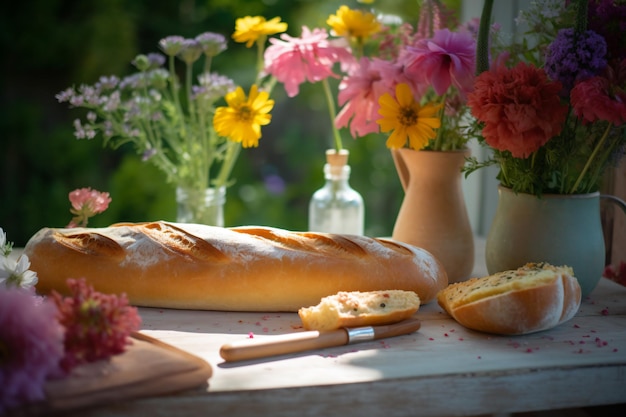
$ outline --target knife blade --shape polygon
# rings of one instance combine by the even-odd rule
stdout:
[[[224,344],[220,349],[220,356],[227,362],[255,359],[339,346],[361,342],[375,340],[413,333],[421,327],[420,319],[411,318],[399,322],[383,325],[348,328],[342,328],[330,331],[307,331],[287,334],[259,339],[250,339]]]

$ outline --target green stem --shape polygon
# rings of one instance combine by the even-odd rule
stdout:
[[[205,55],[204,68],[204,73],[205,73],[209,74],[210,72],[212,61],[212,57],[207,55]]]
[[[587,29],[587,23],[588,19],[587,15],[588,11],[588,0],[578,0],[577,5],[577,12],[576,16],[575,29],[577,34],[583,34]]]
[[[336,150],[339,151],[343,149],[341,137],[338,130],[335,125],[336,110],[334,101],[327,78],[323,78],[322,82],[327,101],[331,123],[335,144]]]
[[[215,180],[213,184],[216,188],[227,185],[228,180],[233,168],[236,161],[241,148],[241,143],[230,141],[232,140],[227,140],[226,146],[227,146],[225,153],[224,159],[218,175]]]
[[[175,71],[175,57],[170,55],[169,60],[169,66],[170,86],[172,97],[175,103],[176,110],[180,119],[180,120],[184,120],[184,115],[182,109],[178,92],[178,82]],[[185,127],[182,123],[182,133],[184,136]]]
[[[447,98],[447,91],[442,97],[441,103],[441,107],[439,111],[439,117],[441,125],[438,130],[434,145],[434,150],[439,151],[443,151],[443,131],[445,112],[445,106]]]
[[[264,62],[264,52],[267,36],[265,35],[259,37],[256,42],[257,50],[256,74],[256,80],[255,84],[260,86],[263,75],[265,65]]]
[[[186,86],[186,94],[189,114],[195,118],[195,113],[194,106],[192,98],[192,84],[193,64],[186,64],[186,74],[185,78]]]
[[[489,69],[489,37],[490,23],[493,5],[493,0],[485,0],[480,21],[477,44],[476,59],[476,74],[478,75]]]
[[[579,175],[574,185],[568,194],[574,194],[579,186],[590,167],[592,162],[607,138],[611,129],[612,125],[610,122],[601,138],[596,145],[592,153],[587,160],[585,165],[583,169]]]

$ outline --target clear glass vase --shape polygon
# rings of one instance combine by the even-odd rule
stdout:
[[[364,235],[364,204],[362,196],[349,185],[350,167],[347,163],[349,153],[345,150],[338,152],[329,149],[326,154],[327,163],[324,165],[325,185],[314,193],[309,203],[309,231],[360,235]]]
[[[213,188],[211,187],[200,190],[190,188],[178,187],[176,188],[177,214],[177,222],[184,223],[193,223],[223,227],[224,225],[224,207],[226,200],[226,187]]]

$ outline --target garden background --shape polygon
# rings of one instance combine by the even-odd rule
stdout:
[[[129,62],[139,53],[158,52],[158,40],[170,35],[193,37],[206,31],[223,33],[229,41],[229,48],[214,60],[213,69],[231,77],[247,90],[253,79],[256,50],[231,41],[236,18],[248,15],[277,16],[289,24],[288,35],[300,36],[301,26],[326,27],[325,20],[342,5],[358,7],[357,1],[283,0],[31,0],[3,3],[0,24],[3,53],[0,82],[0,225],[15,246],[22,246],[41,227],[64,227],[70,220],[68,193],[76,188],[90,187],[111,193],[112,201],[108,210],[90,220],[89,226],[98,227],[118,222],[136,222],[154,220],[176,220],[175,189],[165,183],[163,174],[151,165],[143,162],[129,145],[116,150],[103,148],[101,138],[78,140],[74,137],[73,121],[82,111],[57,102],[55,95],[71,85],[92,84],[102,75],[125,76],[136,71]],[[296,98],[287,98],[281,85],[274,89],[273,97],[276,101],[272,123],[264,128],[259,147],[242,150],[233,175],[237,182],[228,189],[225,216],[226,225],[267,225],[293,230],[306,230],[308,205],[312,193],[323,185],[324,150],[332,146],[330,123],[321,84],[305,84]],[[390,235],[403,193],[383,136],[374,134],[354,141],[345,129],[342,133],[345,147],[350,150],[351,183],[365,198],[367,236]],[[417,0],[395,0],[375,2],[378,11],[401,16],[411,22],[417,19],[419,8]]]

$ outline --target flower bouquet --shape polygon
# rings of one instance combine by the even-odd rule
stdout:
[[[326,19],[329,29],[303,27],[300,38],[283,34],[280,39],[272,39],[265,53],[267,71],[283,83],[288,96],[293,97],[299,93],[299,85],[305,81],[323,84],[330,114],[335,148],[329,153],[345,153],[339,129],[348,128],[354,139],[376,133],[386,133],[388,149],[405,148],[444,151],[464,149],[469,137],[464,133],[467,123],[467,108],[465,100],[473,82],[475,45],[473,25],[461,27],[440,1],[422,1],[419,23],[416,27],[395,17],[377,15],[375,11],[362,8],[352,9],[344,5]],[[328,81],[329,77],[339,79],[338,92],[335,98]]]
[[[517,22],[528,25],[524,44],[504,45],[498,42],[497,32],[492,32],[491,63],[484,57],[472,92],[469,96],[469,106],[478,123],[479,141],[494,151],[488,161],[471,160],[466,169],[467,173],[488,165],[497,165],[500,169],[498,179],[502,185],[516,191],[540,196],[545,193],[560,194],[580,194],[598,191],[605,169],[619,162],[626,149],[626,6],[610,1],[597,0],[572,2],[545,0],[531,3],[530,9],[521,12]],[[488,18],[483,18],[482,38],[483,56],[487,54]]]
[[[487,268],[490,273],[516,268],[528,262],[544,262],[571,266],[581,285],[583,296],[588,295],[598,283],[604,269],[605,253],[600,213],[599,192],[605,171],[623,158],[626,146],[626,5],[614,1],[594,0],[565,1],[547,0],[531,2],[529,9],[520,13],[518,20],[529,28],[522,44],[508,45],[500,41],[499,31],[489,28],[493,0],[487,0],[482,17],[478,45],[478,75],[467,101],[475,118],[479,142],[491,148],[491,156],[485,161],[470,159],[465,169],[467,174],[484,166],[495,165],[500,169],[497,177],[500,182],[498,207],[486,243]]]
[[[259,69],[256,79],[248,94],[228,77],[211,71],[211,61],[228,47],[224,35],[208,32],[191,39],[171,35],[159,41],[161,53],[139,54],[132,62],[138,72],[120,79],[116,76],[103,77],[95,84],[69,88],[57,95],[58,102],[67,102],[70,106],[88,110],[84,119],[76,119],[74,123],[76,139],[90,139],[101,133],[104,146],[115,148],[131,143],[143,160],[152,163],[165,173],[167,181],[177,186],[178,199],[189,200],[188,208],[179,210],[179,221],[185,221],[218,224],[224,221],[211,215],[216,209],[206,209],[207,189],[223,204],[225,189],[231,182],[231,174],[241,148],[256,147],[261,136],[261,127],[270,123],[274,101],[268,98],[273,82]],[[248,47],[256,44],[258,51],[257,63],[261,61],[268,35],[284,32],[288,26],[277,18],[268,21],[258,16],[238,19],[233,37],[236,42],[245,42]],[[184,79],[179,79],[176,66],[177,59],[183,63]],[[200,72],[196,75],[193,67],[204,59]],[[227,105],[218,106],[223,98]]]

